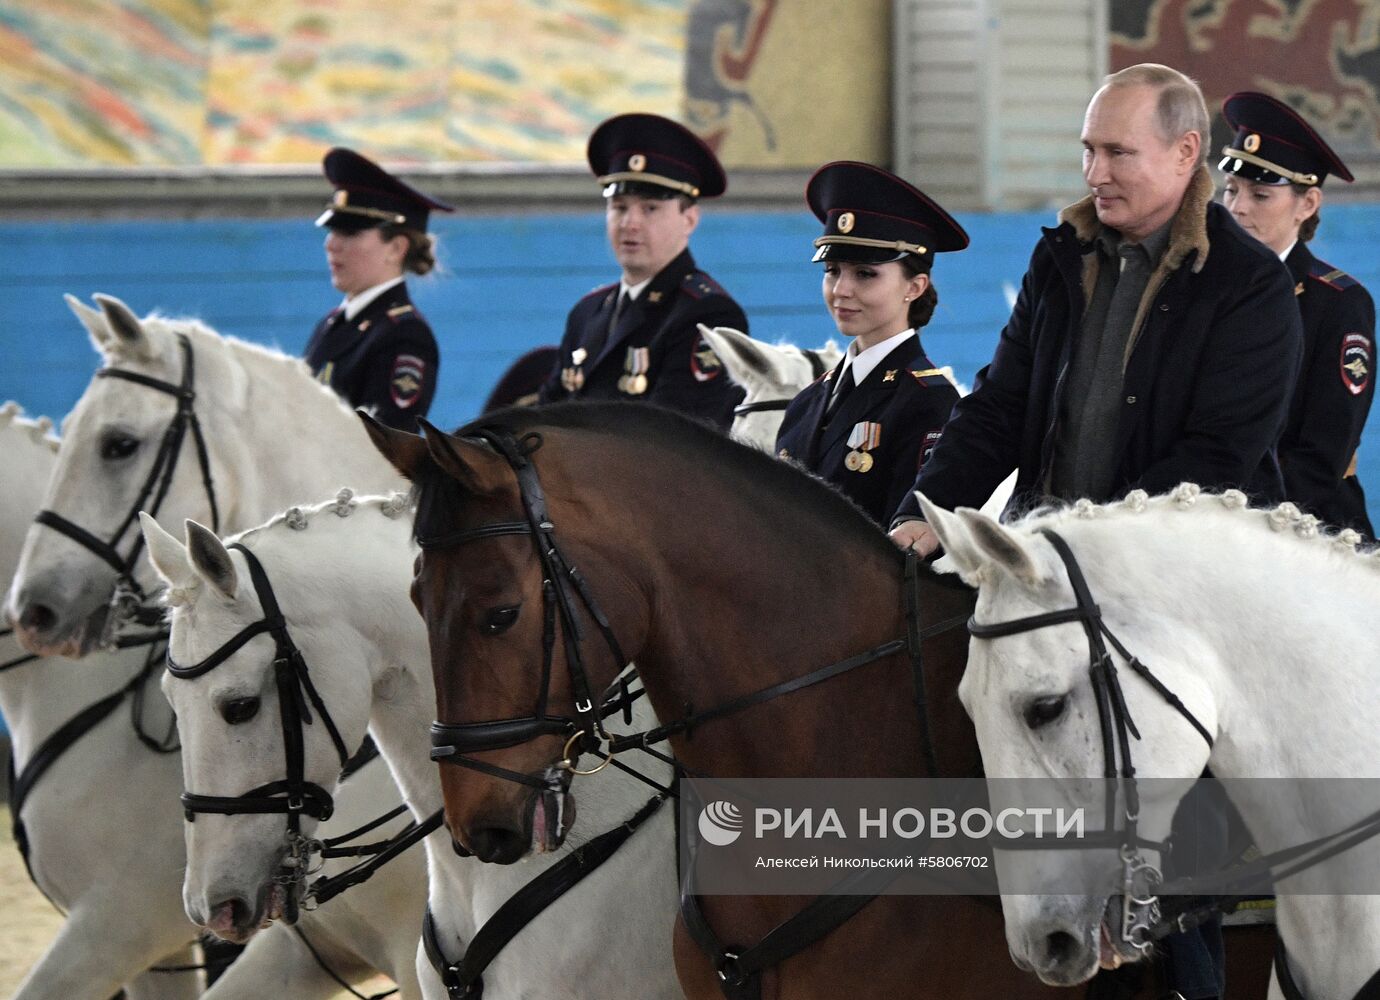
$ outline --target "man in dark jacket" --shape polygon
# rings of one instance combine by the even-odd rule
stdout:
[[[604,122],[591,134],[587,160],[604,190],[608,239],[623,273],[620,281],[588,292],[569,313],[556,365],[540,392],[541,403],[572,399],[646,401],[698,417],[727,431],[744,393],[729,378],[709,345],[701,339],[697,326],[725,326],[749,332],[743,309],[708,274],[698,269],[687,245],[699,219],[699,199],[723,194],[727,178],[712,151],[682,125],[653,114],[625,114]]]
[[[1093,194],[1061,212],[1059,227],[1044,230],[991,364],[979,373],[972,395],[959,400],[914,488],[942,507],[981,506],[1014,467],[1018,474],[1009,512],[1048,498],[1108,501],[1137,488],[1159,494],[1186,480],[1210,489],[1240,488],[1262,502],[1283,499],[1283,484],[1275,452],[1299,369],[1303,337],[1291,277],[1276,255],[1241,230],[1224,207],[1212,201],[1213,184],[1204,162],[1210,122],[1197,83],[1167,67],[1144,63],[1110,76],[1088,105],[1083,128],[1084,178]],[[1185,1000],[1220,997],[1225,987],[1220,927],[1213,923],[1164,939],[1172,987]],[[939,545],[912,493],[898,510],[892,538],[926,555]]]
[[[1013,468],[1018,474],[1009,510],[1020,510],[1047,498],[1110,501],[1137,487],[1157,494],[1188,480],[1209,489],[1241,488],[1260,501],[1282,500],[1282,482],[1275,452],[1300,364],[1302,334],[1290,276],[1276,256],[1242,231],[1222,206],[1212,202],[1213,183],[1203,162],[1209,121],[1197,84],[1168,67],[1145,64],[1113,74],[1090,102],[1083,129],[1084,175],[1093,194],[1065,210],[1036,246],[1013,312],[989,366],[979,373],[973,393],[960,401],[914,487],[942,507],[981,506]],[[892,538],[925,554],[938,547],[911,494],[898,510]]]

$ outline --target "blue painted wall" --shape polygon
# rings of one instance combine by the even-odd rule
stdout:
[[[59,416],[71,409],[97,363],[84,332],[62,303],[62,293],[108,292],[124,299],[134,310],[198,315],[217,330],[300,352],[315,321],[339,300],[326,278],[320,230],[299,221],[219,220],[190,222],[0,223],[0,399],[18,399],[29,412]],[[440,425],[456,425],[475,414],[509,361],[530,347],[558,341],[568,307],[590,288],[616,277],[597,210],[587,216],[525,215],[441,220],[437,226],[446,273],[411,282],[414,297],[434,328],[441,345],[441,383],[431,416]],[[693,241],[698,261],[736,295],[747,311],[755,337],[817,345],[834,333],[819,297],[819,269],[808,262],[818,225],[807,213],[731,213],[709,208]],[[960,216],[973,238],[968,252],[940,257],[934,277],[942,302],[925,338],[928,354],[967,382],[990,357],[1008,310],[1002,286],[1018,284],[1040,226],[1050,224],[1050,213]],[[1349,270],[1371,289],[1380,288],[1380,206],[1329,206],[1315,250],[1321,257]],[[1380,497],[1380,448],[1373,434],[1363,445],[1359,474]]]

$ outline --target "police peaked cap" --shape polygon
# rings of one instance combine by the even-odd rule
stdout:
[[[426,231],[430,209],[453,212],[453,207],[423,194],[397,178],[367,158],[349,149],[338,147],[331,149],[323,158],[323,172],[336,190],[331,202],[316,221],[316,225],[348,232],[358,232],[372,228],[393,225],[422,232]]]
[[[685,196],[694,199],[716,197],[723,194],[727,185],[726,175],[714,152],[697,136],[680,124],[662,116],[644,113],[630,113],[613,117],[600,124],[590,136],[586,157],[606,197],[627,193],[659,198]]]
[[[958,251],[970,245],[967,233],[948,213],[916,187],[889,172],[869,164],[852,161],[834,161],[819,168],[806,184],[806,200],[812,212],[825,224],[824,234],[813,242],[817,249],[812,261],[835,260],[866,264],[875,264],[898,260],[912,253],[929,265],[935,252]]]
[[[1318,187],[1330,173],[1349,183],[1355,178],[1333,150],[1295,110],[1279,100],[1258,92],[1241,92],[1228,97],[1223,104],[1224,117],[1235,133],[1219,164],[1219,169],[1254,182],[1272,185],[1291,183]]]

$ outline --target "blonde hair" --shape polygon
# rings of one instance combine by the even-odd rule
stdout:
[[[1210,135],[1210,121],[1203,94],[1198,82],[1179,71],[1165,65],[1153,63],[1140,63],[1104,77],[1103,87],[1148,86],[1158,91],[1156,119],[1161,136],[1166,142],[1174,142],[1189,131],[1196,132],[1200,139],[1200,162],[1206,163],[1209,151]]]

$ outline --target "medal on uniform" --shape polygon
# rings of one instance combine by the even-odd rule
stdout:
[[[847,444],[850,449],[844,460],[845,467],[848,471],[866,473],[873,467],[874,460],[869,451],[880,445],[881,424],[875,422],[864,421],[856,424],[850,433]]]
[[[585,381],[582,365],[588,356],[587,350],[582,346],[571,350],[571,367],[563,368],[561,372],[561,382],[567,392],[574,393],[581,389]]]
[[[618,381],[619,390],[630,395],[641,395],[647,391],[649,383],[646,373],[650,367],[650,347],[629,347],[625,359],[625,371]]]

